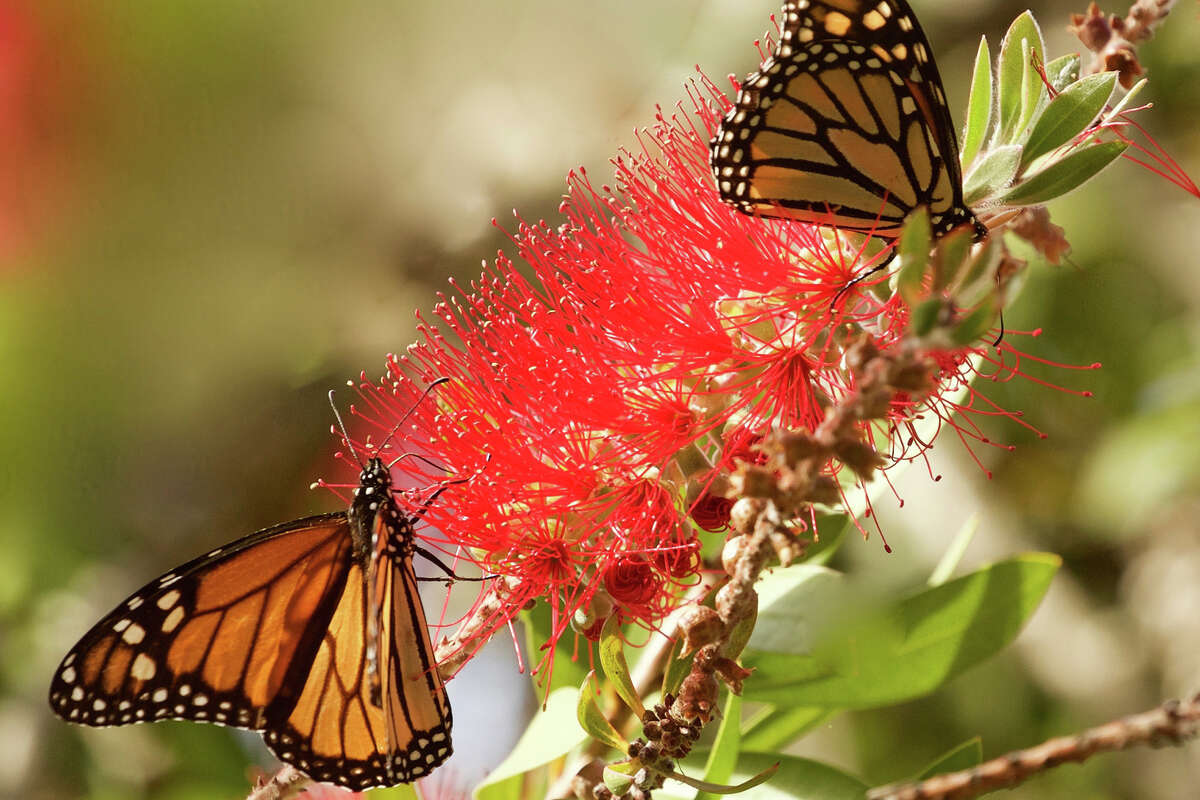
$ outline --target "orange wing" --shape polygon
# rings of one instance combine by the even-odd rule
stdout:
[[[775,52],[743,85],[736,102],[712,141],[711,165],[722,198],[747,213],[833,225],[885,237],[897,236],[906,217],[916,206],[928,207],[935,232],[944,233],[961,224],[973,225],[977,238],[987,233],[964,202],[958,146],[940,77],[927,40],[906,0],[785,0],[783,28]]]
[[[50,703],[55,712],[68,721],[99,726],[168,719],[187,719],[261,730],[267,708],[288,692],[290,682],[311,663],[337,601],[345,588],[351,564],[349,526],[345,512],[307,518],[269,528],[192,561],[147,584],[94,626],[65,657],[51,682]]]
[[[388,536],[375,536],[382,556],[370,562],[377,575],[372,583],[378,603],[368,603],[367,582],[358,564],[352,567],[345,592],[297,696],[285,715],[270,723],[264,737],[272,752],[316,779],[358,789],[409,782],[427,774],[450,756],[451,710],[438,673],[411,562],[411,526],[394,513],[390,502],[374,517],[374,526],[387,525]],[[376,686],[368,653],[377,646],[379,673]],[[381,610],[377,638],[368,634],[374,610]]]
[[[174,718],[260,730],[276,756],[317,779],[356,789],[403,783],[428,772],[449,755],[450,710],[437,673],[411,566],[411,527],[389,501],[371,520],[373,529],[383,520],[402,521],[401,539],[388,539],[380,565],[357,550],[361,534],[346,511],[311,517],[268,528],[192,561],[149,583],[94,626],[64,658],[50,686],[50,706],[62,719],[97,727]],[[381,645],[384,703],[370,701],[367,650]],[[365,569],[380,572],[378,598],[368,598]],[[383,623],[378,636],[368,636],[368,620],[378,613]]]

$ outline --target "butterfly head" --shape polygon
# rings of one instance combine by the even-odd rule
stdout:
[[[392,481],[390,471],[379,457],[372,457],[359,475],[359,486],[355,491],[355,496],[369,495],[378,496],[387,496],[392,490]]]

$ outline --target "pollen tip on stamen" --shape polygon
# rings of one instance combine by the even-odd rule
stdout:
[[[1094,362],[1088,366],[1088,368],[1093,369],[1098,369],[1102,368],[1102,362]]]
[[[1090,391],[1083,391],[1079,395],[1085,398],[1094,398],[1094,393]]]

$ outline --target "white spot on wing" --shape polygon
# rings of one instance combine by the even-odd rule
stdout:
[[[130,669],[130,675],[137,679],[145,681],[152,679],[156,673],[156,664],[154,660],[144,653],[139,653],[136,657]]]
[[[136,624],[131,624],[123,633],[122,638],[125,642],[131,645],[139,644],[145,637],[145,629]]]

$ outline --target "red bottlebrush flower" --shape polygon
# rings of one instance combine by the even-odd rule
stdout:
[[[612,600],[632,617],[646,617],[661,609],[651,608],[655,601],[662,597],[661,587],[662,579],[653,566],[645,558],[635,557],[624,557],[609,566],[605,572],[603,580],[605,588]]]
[[[887,271],[872,272],[889,254],[864,255],[863,238],[800,223],[749,217],[720,202],[708,167],[708,140],[730,101],[706,82],[687,113],[659,117],[638,151],[617,156],[615,186],[594,187],[583,170],[570,174],[561,225],[520,221],[511,239],[525,265],[519,270],[502,254],[477,281],[435,306],[435,322],[420,316],[420,341],[390,361],[383,380],[359,384],[364,405],[355,411],[381,436],[405,419],[394,439],[416,456],[397,461],[408,483],[435,485],[449,479],[468,479],[442,494],[424,517],[446,551],[467,554],[495,576],[485,618],[463,647],[475,647],[534,599],[547,602],[554,612],[550,645],[573,623],[594,631],[611,604],[622,617],[652,627],[699,578],[700,532],[721,529],[729,520],[729,500],[708,488],[742,462],[765,463],[753,445],[773,430],[818,430],[830,408],[856,391],[856,376],[846,361],[851,343],[868,341],[878,353],[898,348],[909,333],[909,307],[891,288]],[[913,420],[925,412],[948,420],[951,411],[974,406],[953,399],[982,357],[1016,371],[1009,345],[992,355],[984,342],[938,351],[930,382],[900,392],[884,407],[894,435],[851,421],[890,463],[917,457],[930,442],[911,433]],[[951,422],[959,436],[984,440],[968,423]],[[425,384],[449,377],[426,401],[418,401]]]
[[[691,516],[696,525],[705,531],[718,532],[727,530],[734,499],[703,492],[691,509]]]

